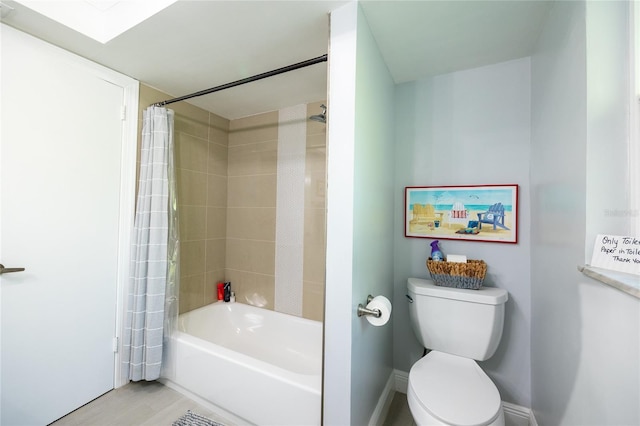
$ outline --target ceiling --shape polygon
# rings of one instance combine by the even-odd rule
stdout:
[[[179,0],[104,44],[85,36],[14,1],[2,0],[2,22],[125,74],[175,97],[227,83],[319,56],[328,52],[329,28],[329,13],[350,0],[249,1]],[[361,5],[370,27],[392,76],[397,83],[523,57],[531,54],[543,22],[553,2],[536,0],[510,0],[506,1],[364,0]],[[233,119],[297,104],[326,99],[327,87],[326,62],[194,99],[189,102],[229,119]],[[61,8],[67,2],[59,1]]]

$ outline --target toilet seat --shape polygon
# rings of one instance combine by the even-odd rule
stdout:
[[[435,351],[431,352],[414,364],[410,371],[408,397],[431,417],[447,425],[464,426],[474,426],[489,425],[502,415],[501,398],[495,385],[474,360]]]

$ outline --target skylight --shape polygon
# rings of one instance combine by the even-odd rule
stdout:
[[[142,22],[178,0],[50,0],[15,0],[19,3],[68,27],[102,43],[106,43],[121,34]]]

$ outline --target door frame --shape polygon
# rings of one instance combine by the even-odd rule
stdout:
[[[117,78],[123,78],[121,85],[124,91],[123,121],[122,135],[120,205],[117,286],[116,318],[115,333],[116,341],[115,345],[116,353],[114,359],[114,389],[123,386],[129,382],[128,377],[123,377],[122,367],[123,339],[125,324],[125,317],[127,309],[127,290],[130,277],[130,260],[132,233],[135,213],[138,143],[139,81],[117,74]]]
[[[138,144],[139,81],[94,63],[90,62],[104,80],[123,88],[122,133],[120,185],[120,200],[118,250],[116,320],[114,335],[116,340],[114,344],[115,355],[114,360],[114,389],[123,386],[129,382],[129,378],[123,375],[122,370],[123,338],[125,326],[125,317],[127,309],[127,290],[130,277],[130,259],[132,235],[135,211]]]

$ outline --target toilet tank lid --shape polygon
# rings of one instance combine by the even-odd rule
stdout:
[[[465,301],[476,303],[492,305],[497,305],[505,303],[508,299],[508,293],[505,289],[492,287],[482,287],[477,290],[461,289],[448,287],[438,286],[431,280],[415,278],[408,278],[408,289],[417,295],[421,295]]]

